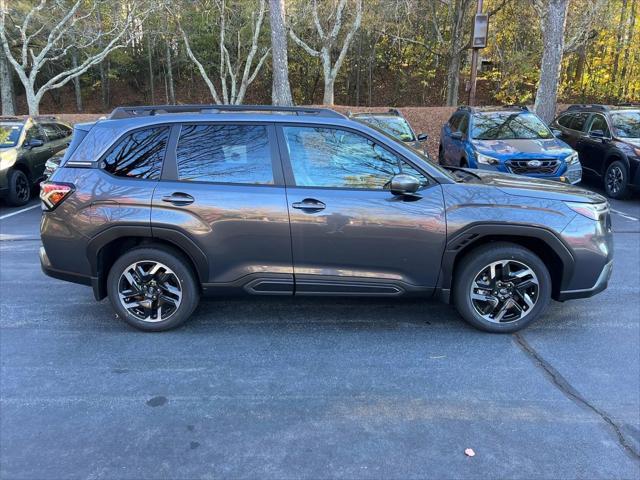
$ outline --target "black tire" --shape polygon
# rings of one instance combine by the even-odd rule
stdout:
[[[13,170],[9,172],[8,179],[8,188],[7,203],[12,206],[22,206],[28,203],[31,197],[31,186],[28,178],[26,174],[19,170]]]
[[[172,329],[184,323],[194,311],[199,301],[200,291],[193,272],[187,259],[179,252],[163,246],[155,245],[136,247],[117,259],[110,269],[107,280],[107,290],[110,301],[118,316],[135,328],[146,331],[163,331]],[[160,319],[153,318],[149,315],[147,320],[139,318],[134,311],[126,308],[121,301],[119,293],[126,283],[125,271],[132,265],[139,263],[141,268],[151,267],[154,262],[167,268],[160,269],[158,275],[168,275],[169,280],[164,285],[167,289],[172,286],[182,291],[176,308],[174,303],[166,303],[161,299],[171,297],[171,293],[164,290],[161,282],[156,278],[149,276],[149,282],[139,282],[147,286],[137,290],[142,291],[149,288],[157,294],[153,297],[148,297],[141,295],[131,296],[133,302],[141,299],[148,302],[153,298],[151,310],[157,309],[160,304]],[[169,313],[163,320],[163,308]],[[142,280],[142,276],[138,275],[138,279]],[[132,290],[122,290],[126,292]]]
[[[628,168],[626,166],[622,161],[616,160],[607,167],[604,177],[604,188],[608,197],[615,199],[623,199],[629,196],[630,192]]]
[[[506,242],[499,242],[485,245],[473,250],[465,255],[456,269],[453,287],[453,297],[455,306],[462,317],[470,324],[479,329],[494,333],[510,333],[515,332],[525,327],[534,321],[545,312],[550,302],[552,287],[551,278],[547,268],[540,258],[529,250],[518,245]],[[474,282],[491,263],[505,261],[511,266],[524,265],[534,272],[535,277],[528,277],[537,282],[537,292],[534,296],[528,289],[527,300],[534,300],[532,307],[525,304],[525,297],[517,293],[518,288],[512,285],[507,288],[514,292],[512,298],[525,306],[526,312],[508,314],[514,316],[513,320],[497,323],[486,319],[478,310],[477,304],[471,299],[472,286]],[[494,300],[499,300],[489,292],[494,287],[486,287],[490,297]],[[509,297],[504,302],[500,300],[496,307],[507,304]],[[511,307],[506,311],[517,312],[517,307]],[[520,318],[515,317],[520,314]]]

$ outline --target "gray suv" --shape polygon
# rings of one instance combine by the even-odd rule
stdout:
[[[118,107],[107,120],[76,125],[71,144],[60,166],[40,189],[43,206],[40,259],[44,272],[53,277],[91,286],[97,301],[108,296],[118,316],[139,329],[156,331],[170,329],[184,322],[196,308],[201,294],[310,295],[416,296],[453,302],[464,319],[474,326],[492,332],[515,332],[539,317],[552,299],[560,301],[594,295],[606,288],[611,271],[613,252],[609,209],[605,198],[586,190],[549,181],[481,171],[440,167],[382,132],[328,109],[245,106],[195,106]]]

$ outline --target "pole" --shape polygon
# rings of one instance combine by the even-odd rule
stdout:
[[[469,106],[473,106],[475,103],[476,90],[477,72],[477,68],[479,52],[479,48],[472,48],[472,54],[471,73],[470,82],[469,97],[468,102]],[[477,14],[481,14],[483,6],[483,0],[477,0]]]

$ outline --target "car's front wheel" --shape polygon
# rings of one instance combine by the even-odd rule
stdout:
[[[120,317],[132,326],[145,331],[163,331],[177,327],[187,320],[197,306],[199,299],[199,289],[187,260],[180,253],[161,246],[146,246],[133,249],[118,258],[109,271],[107,282],[107,289],[111,304]]]
[[[13,170],[9,172],[8,179],[8,185],[9,189],[7,198],[7,202],[12,206],[22,206],[28,203],[31,197],[31,186],[27,175],[23,172],[19,170]]]
[[[605,173],[604,186],[606,194],[611,198],[618,199],[622,199],[628,196],[629,192],[628,171],[623,162],[616,160],[609,165]]]
[[[486,245],[474,250],[465,256],[456,270],[453,295],[457,310],[468,323],[482,330],[498,333],[510,333],[522,329],[541,315],[549,305],[551,293],[551,279],[547,268],[540,258],[528,249],[509,243],[501,242]]]

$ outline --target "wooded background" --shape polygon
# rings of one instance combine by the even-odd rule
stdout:
[[[0,77],[4,113],[106,112],[116,105],[172,103],[254,103],[337,104],[359,106],[419,106],[466,104],[470,72],[471,30],[477,0],[153,0],[0,0]],[[484,0],[484,11],[490,14],[488,47],[480,51],[477,100],[479,104],[536,103],[537,110],[545,102],[555,109],[555,91],[562,102],[631,102],[640,100],[640,0]]]

